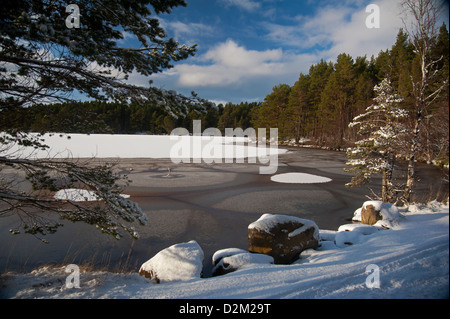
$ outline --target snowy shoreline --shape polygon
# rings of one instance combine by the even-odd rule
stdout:
[[[298,261],[290,265],[250,264],[232,273],[218,277],[194,279],[184,282],[156,284],[136,274],[121,274],[106,272],[80,271],[80,288],[67,288],[65,282],[68,275],[63,268],[54,268],[44,267],[27,274],[19,274],[9,273],[3,274],[0,298],[113,299],[254,299],[411,299],[443,299],[449,297],[449,205],[432,202],[427,205],[411,205],[409,211],[389,230],[383,230],[360,236],[358,243],[350,246],[338,247],[332,239],[338,232],[321,231],[322,240],[320,249],[304,251]],[[367,268],[374,265],[379,268],[380,288],[369,288],[366,282],[370,276]]]

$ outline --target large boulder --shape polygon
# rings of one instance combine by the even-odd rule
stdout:
[[[255,253],[266,254],[273,257],[275,264],[289,264],[297,260],[301,252],[311,248],[316,249],[319,244],[319,230],[316,224],[312,221],[292,216],[265,214],[255,222],[249,225],[248,230],[248,244],[250,252]]]
[[[139,275],[154,280],[158,283],[162,282],[187,281],[196,278],[200,278],[202,274],[204,254],[203,251],[196,241],[189,241],[191,242],[178,244],[172,246],[161,251],[152,258],[142,265],[139,271]]]

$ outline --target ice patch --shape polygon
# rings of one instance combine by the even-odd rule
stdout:
[[[280,183],[300,184],[304,184],[327,183],[332,181],[332,180],[328,178],[309,174],[303,173],[288,173],[284,174],[280,174],[272,176],[271,179],[272,181]]]

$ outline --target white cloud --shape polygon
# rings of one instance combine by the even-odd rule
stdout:
[[[223,3],[229,6],[236,6],[247,11],[253,11],[261,7],[261,4],[255,1],[251,0],[221,0]]]
[[[341,25],[333,30],[331,34],[334,44],[328,53],[332,56],[336,56],[340,53],[345,52],[353,56],[374,55],[376,56],[381,50],[385,50],[391,47],[395,42],[396,36],[399,30],[403,25],[399,15],[400,9],[397,1],[385,0],[373,1],[380,7],[380,28],[367,28],[366,24],[366,20],[370,13],[365,13],[365,8],[352,14],[350,21]]]
[[[201,96],[222,101],[228,99],[234,102],[250,99],[262,100],[274,85],[282,83],[293,85],[300,73],[307,73],[312,64],[319,62],[321,58],[334,62],[340,53],[347,53],[353,57],[377,55],[380,51],[390,48],[395,42],[396,36],[403,23],[400,17],[400,0],[345,0],[339,3],[330,0],[316,7],[316,11],[307,15],[287,16],[278,16],[277,23],[269,23],[275,20],[261,20],[252,27],[259,34],[262,43],[271,44],[274,49],[260,50],[251,50],[237,43],[235,34],[232,40],[228,40],[211,47],[204,53],[179,63],[171,70],[152,76],[156,85],[184,91],[194,90]],[[197,32],[208,32],[207,26],[194,23],[174,23],[169,26],[176,34],[195,37]],[[369,3],[378,4],[381,12],[381,27],[377,29],[367,29],[366,20],[369,14],[365,10]],[[237,6],[249,11],[262,8],[263,2],[272,2],[276,0],[251,1],[221,0],[223,4]],[[214,37],[216,30],[210,30],[211,39],[220,37]]]
[[[228,40],[225,42],[220,44],[206,53],[203,58],[206,60],[210,60],[227,67],[236,68],[250,68],[250,69],[269,61],[278,61],[282,56],[282,50],[280,49],[262,51],[248,50],[237,44],[232,40]]]
[[[125,31],[121,31],[123,38],[123,39],[118,40],[118,43],[123,44],[127,43],[127,41],[131,40],[136,39],[136,36],[131,32]]]
[[[360,6],[359,10],[355,10],[343,4],[340,6],[323,6],[312,16],[296,16],[296,23],[288,25],[270,24],[268,23],[264,24],[268,32],[267,38],[275,42],[304,50],[314,50],[318,52],[325,58],[330,59],[335,59],[339,53],[347,53],[352,56],[377,55],[380,50],[385,50],[393,45],[398,31],[402,26],[402,22],[399,15],[400,10],[398,1],[384,0],[374,0],[373,3],[380,7],[381,28],[377,29],[370,29],[366,27],[366,19],[370,14],[365,12],[366,6]]]
[[[214,33],[214,29],[212,26],[200,23],[186,23],[178,21],[174,21],[170,22],[160,18],[159,20],[161,25],[164,29],[168,30],[173,33],[175,38],[180,39],[195,36],[196,38],[210,35]]]
[[[201,64],[181,64],[176,66],[172,71],[176,72],[178,76],[178,85],[186,87],[200,87],[227,86],[242,83],[257,78],[265,77],[275,80],[277,76],[286,75],[298,76],[299,68],[312,64],[314,57],[311,55],[293,55],[280,49],[260,51],[252,50],[248,50],[244,47],[239,45],[232,40],[228,40],[211,49],[198,59]]]

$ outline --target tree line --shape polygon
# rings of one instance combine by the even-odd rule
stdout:
[[[411,78],[417,78],[420,70],[420,64],[414,52],[414,47],[404,31],[400,29],[395,43],[390,50],[381,51],[377,57],[358,57],[354,59],[349,55],[344,53],[339,55],[335,63],[322,60],[309,68],[309,74],[300,74],[299,79],[292,87],[286,84],[277,85],[253,113],[253,125],[263,127],[278,127],[281,139],[294,139],[298,143],[301,138],[308,138],[316,145],[337,149],[341,149],[353,145],[358,138],[356,129],[348,126],[355,117],[364,112],[366,108],[372,104],[375,97],[374,87],[382,82],[384,78],[389,78],[394,91],[403,99],[399,106],[411,113],[414,112],[414,96]],[[443,92],[426,111],[423,131],[421,137],[421,153],[428,160],[444,157],[448,159],[448,84]],[[448,79],[449,64],[449,34],[445,25],[440,28],[439,36],[434,40],[431,53],[438,61],[437,71],[429,90]],[[413,116],[407,118],[408,125],[413,126]]]
[[[28,132],[37,132],[42,133],[47,132],[70,133],[103,134],[154,134],[158,135],[169,134],[176,128],[180,127],[185,128],[192,132],[193,120],[202,120],[202,128],[217,127],[223,132],[228,128],[240,127],[245,128],[252,127],[252,113],[260,103],[256,102],[251,103],[245,102],[238,104],[229,103],[225,105],[212,106],[211,104],[205,104],[200,107],[187,107],[186,113],[182,115],[175,115],[165,108],[151,102],[141,103],[128,103],[97,101],[88,101],[80,102],[75,101],[66,103],[44,104],[37,104],[24,108],[12,111],[5,110],[1,111],[0,128],[13,128]]]

